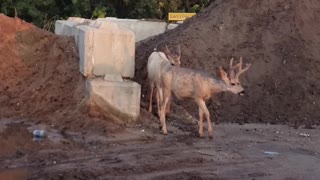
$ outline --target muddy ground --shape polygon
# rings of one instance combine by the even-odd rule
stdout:
[[[141,118],[134,124],[117,124],[97,112],[93,111],[85,105],[85,78],[79,73],[78,55],[73,38],[63,37],[41,30],[18,18],[10,18],[0,14],[0,172],[0,179],[160,179],[320,179],[319,162],[320,137],[319,124],[320,84],[318,80],[320,76],[319,55],[320,40],[319,2],[315,0],[282,0],[266,1],[216,0],[205,10],[175,29],[164,34],[140,43],[136,50],[136,81],[142,84]],[[176,44],[180,42],[182,49],[182,66],[205,70],[213,74],[217,66],[222,65],[227,66],[229,58],[243,56],[245,62],[252,62],[251,71],[242,77],[241,81],[247,92],[247,96],[239,97],[228,94],[220,95],[208,104],[214,122],[219,123],[214,127],[214,140],[197,138],[197,108],[194,102],[179,100],[172,104],[172,111],[168,118],[168,136],[160,135],[158,127],[158,118],[146,112],[147,102],[146,60],[152,49],[160,43]],[[45,129],[48,133],[48,137],[41,140],[34,139],[31,132],[35,129]],[[273,123],[279,125],[261,124],[251,124],[258,123]],[[238,124],[226,124],[234,121]]]
[[[319,129],[294,129],[284,125],[273,125],[251,124],[240,125],[236,124],[220,124],[214,127],[214,139],[202,138],[197,138],[193,130],[182,130],[186,126],[196,128],[195,124],[186,121],[182,122],[169,121],[169,134],[165,136],[159,133],[157,122],[152,122],[147,125],[138,125],[107,136],[96,134],[83,134],[73,131],[59,132],[54,127],[38,125],[25,121],[2,120],[0,127],[0,143],[1,147],[0,154],[0,179],[41,179],[45,180],[52,179],[140,179],[211,179],[304,179],[315,180],[320,177],[320,133]],[[34,141],[30,131],[39,128],[46,128],[49,136],[41,141]]]

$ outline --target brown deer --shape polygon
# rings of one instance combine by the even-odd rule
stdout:
[[[163,92],[163,100],[160,109],[160,120],[162,132],[163,134],[167,134],[167,131],[165,115],[165,109],[166,107],[172,92],[179,99],[194,99],[197,104],[199,108],[199,136],[203,138],[203,116],[205,115],[208,125],[208,133],[210,138],[214,137],[213,136],[213,132],[211,124],[210,114],[206,105],[204,102],[216,94],[227,91],[237,94],[244,95],[244,90],[239,81],[239,76],[243,73],[248,70],[251,64],[247,64],[243,70],[242,68],[242,58],[240,58],[240,61],[237,65],[233,66],[233,59],[231,59],[230,64],[229,71],[229,75],[219,66],[220,78],[216,78],[209,75],[209,74],[202,71],[187,68],[183,68],[169,65],[163,66],[161,70],[161,88]]]
[[[165,47],[161,52],[161,49],[157,49],[156,51],[152,52],[148,59],[147,69],[149,82],[150,95],[149,102],[149,106],[148,111],[152,113],[152,100],[154,88],[156,87],[156,95],[157,102],[158,114],[160,117],[160,106],[162,98],[163,97],[160,98],[159,89],[160,87],[160,68],[170,64],[174,66],[180,66],[181,62],[180,63],[181,51],[180,45],[177,46],[174,51],[170,51],[166,44]],[[167,108],[167,112],[169,112],[170,108],[170,103],[168,103]]]

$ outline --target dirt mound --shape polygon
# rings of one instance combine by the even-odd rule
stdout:
[[[73,39],[71,38],[58,36],[50,32],[45,31],[25,22],[18,18],[11,18],[1,14],[0,19],[1,26],[0,27],[0,78],[1,82],[0,87],[0,118],[28,119],[62,128],[73,129],[82,129],[85,127],[97,127],[102,124],[104,128],[107,122],[87,116],[87,109],[82,105],[85,94],[85,80],[79,71],[78,53]]]
[[[243,56],[245,62],[252,63],[251,69],[241,77],[241,81],[246,90],[247,94],[244,98],[228,94],[219,95],[215,103],[208,102],[208,106],[213,116],[215,111],[218,119],[212,118],[216,121],[230,121],[242,123],[252,122],[287,123],[295,126],[303,124],[307,125],[320,124],[320,82],[320,66],[319,62],[320,50],[320,2],[316,0],[303,0],[299,1],[289,0],[260,1],[250,0],[246,1],[236,0],[216,0],[205,10],[175,29],[159,36],[141,43],[136,51],[136,80],[143,85],[143,94],[147,94],[146,68],[147,58],[157,45],[166,42],[170,45],[180,43],[182,52],[182,66],[205,70],[214,74],[219,65],[227,66],[229,58]],[[194,102],[183,101],[183,106],[193,115],[198,116],[197,108]]]

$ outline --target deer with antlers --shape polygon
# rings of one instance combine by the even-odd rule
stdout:
[[[213,131],[210,118],[210,114],[207,107],[205,103],[206,100],[219,93],[228,91],[237,94],[244,95],[244,90],[239,81],[239,76],[243,73],[248,70],[251,64],[247,64],[243,70],[242,67],[242,58],[240,58],[240,61],[237,65],[233,66],[233,59],[230,60],[230,65],[228,74],[219,66],[220,78],[210,76],[209,74],[202,71],[187,68],[183,68],[175,66],[167,65],[161,68],[161,89],[163,92],[163,98],[162,103],[160,109],[160,126],[163,134],[167,134],[167,131],[165,115],[165,109],[166,107],[172,92],[179,99],[194,99],[197,104],[199,108],[199,136],[203,138],[203,119],[205,114],[208,126],[208,133],[210,138],[214,137],[213,136]]]
[[[147,68],[149,83],[150,94],[149,101],[149,106],[148,111],[152,113],[152,100],[154,88],[156,88],[156,98],[157,102],[158,114],[160,117],[160,105],[162,102],[162,92],[160,84],[160,70],[167,65],[180,66],[181,62],[180,63],[181,51],[180,45],[176,46],[174,50],[172,51],[171,52],[166,44],[164,49],[159,48],[153,52],[151,54],[148,59]],[[166,110],[166,112],[170,112],[170,103],[168,102]]]

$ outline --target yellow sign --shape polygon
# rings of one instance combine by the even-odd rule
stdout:
[[[197,14],[195,13],[169,13],[168,16],[169,17],[168,20],[171,21],[182,21],[186,19],[187,18],[189,18]]]

